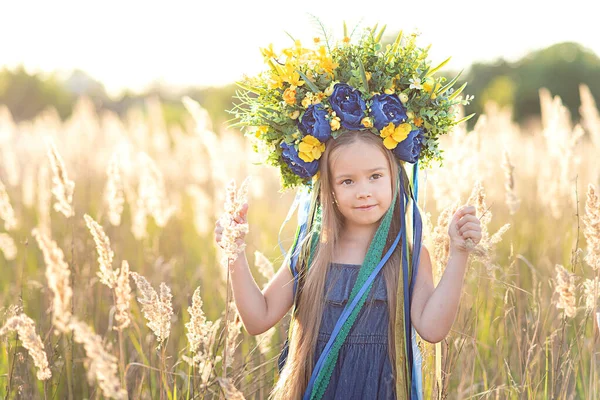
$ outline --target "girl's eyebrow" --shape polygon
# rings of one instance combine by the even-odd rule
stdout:
[[[370,173],[377,171],[384,170],[385,170],[385,167],[377,167],[372,169],[366,170],[363,172]],[[337,175],[335,179],[337,180],[343,178],[350,177],[353,175],[351,174],[345,174],[341,175]]]

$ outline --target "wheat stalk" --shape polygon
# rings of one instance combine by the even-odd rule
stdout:
[[[68,326],[71,316],[70,305],[73,293],[70,284],[70,272],[68,264],[64,261],[64,254],[54,241],[36,228],[32,232],[43,254],[46,267],[46,277],[48,282],[48,286],[53,294],[53,313],[52,320],[53,324],[58,331],[63,333],[68,331]]]
[[[564,309],[565,315],[570,318],[574,317],[576,314],[575,282],[574,275],[569,273],[562,265],[557,264],[555,268],[556,272],[555,287],[555,293],[558,294],[558,299],[555,306],[559,309]]]
[[[147,326],[152,330],[156,337],[160,348],[163,343],[168,337],[170,333],[170,326],[173,313],[171,302],[172,295],[170,290],[165,283],[160,283],[160,296],[144,277],[135,272],[130,272],[138,289],[141,293],[142,297],[137,299],[141,305],[144,316],[148,322]]]
[[[114,253],[110,246],[110,241],[103,229],[94,219],[85,213],[84,217],[86,225],[93,237],[98,255],[99,270],[97,274],[100,279],[100,282],[112,289],[115,285],[118,276],[112,267],[112,262],[114,257]]]
[[[54,204],[54,208],[57,212],[61,212],[66,218],[73,216],[75,213],[72,205],[73,199],[73,195],[75,183],[68,178],[67,172],[62,159],[56,148],[54,143],[50,138],[46,138],[47,152],[53,172],[53,183],[52,192],[56,199],[56,203]]]
[[[40,380],[46,380],[50,379],[52,375],[49,366],[43,343],[40,336],[36,333],[34,321],[25,314],[21,314],[12,316],[11,316],[0,330],[0,337],[5,335],[10,332],[16,331],[24,347],[32,358],[37,369],[37,378]]]
[[[73,332],[75,342],[83,344],[86,356],[84,363],[87,370],[88,381],[92,382],[96,380],[104,396],[117,399],[127,399],[127,392],[122,388],[117,375],[118,370],[116,357],[106,351],[102,343],[102,338],[93,332],[91,328],[86,324],[73,318],[73,320],[68,326]]]
[[[12,261],[12,260],[16,259],[17,253],[17,248],[13,239],[9,234],[5,233],[0,233],[0,251],[4,254],[4,258],[8,261]]]
[[[5,230],[9,231],[15,229],[18,225],[14,211],[12,207],[5,187],[0,180],[0,217],[4,222],[4,226]]]

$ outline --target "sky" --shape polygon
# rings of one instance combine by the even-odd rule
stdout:
[[[335,37],[342,39],[344,20],[350,28],[358,24],[363,27],[387,24],[387,32],[419,30],[420,35],[418,42],[423,48],[431,43],[430,58],[434,64],[452,56],[448,67],[454,69],[468,68],[473,61],[515,60],[532,51],[563,41],[576,41],[600,55],[600,35],[592,33],[598,17],[584,0],[570,0],[560,7],[550,6],[548,1],[510,0],[491,2],[471,0],[397,1],[377,0],[357,1],[309,0],[289,2],[282,0],[227,1],[223,0],[169,1],[106,0],[94,2],[62,0],[42,1],[21,0],[15,1],[3,0],[0,6],[0,67],[13,68],[22,63],[29,72],[83,70],[104,84],[109,94],[117,96],[125,87],[138,92],[155,82],[177,86],[220,86],[242,78],[243,74],[253,75],[265,69],[259,49],[272,43],[277,51],[292,45],[288,32],[306,46],[313,44],[311,39],[319,34],[311,14],[319,18]]]

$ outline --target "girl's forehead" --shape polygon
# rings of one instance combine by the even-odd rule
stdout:
[[[368,172],[377,169],[389,169],[388,160],[381,149],[374,145],[357,141],[350,144],[342,146],[336,149],[332,155],[330,165],[331,171],[334,176],[346,173],[353,173]]]

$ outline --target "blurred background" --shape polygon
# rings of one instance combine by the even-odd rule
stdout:
[[[497,399],[600,398],[600,364],[598,359],[600,270],[600,203],[597,196],[600,179],[600,37],[592,30],[598,19],[586,1],[573,0],[556,8],[547,2],[509,0],[494,4],[473,0],[413,2],[386,1],[285,3],[280,1],[224,2],[186,1],[152,2],[108,0],[94,3],[58,0],[48,2],[23,0],[2,3],[0,16],[0,327],[22,312],[31,318],[45,348],[52,378],[40,382],[22,336],[0,332],[0,396],[7,398],[87,398],[120,397],[106,390],[106,382],[114,375],[113,388],[126,390],[129,398],[237,398],[233,385],[247,397],[265,399],[278,376],[276,362],[287,334],[288,317],[263,335],[248,336],[227,304],[226,272],[212,237],[215,221],[223,213],[226,183],[251,177],[248,196],[250,207],[246,254],[255,280],[262,288],[280,267],[295,230],[295,217],[279,232],[295,193],[280,191],[278,171],[260,164],[248,139],[227,124],[236,89],[235,81],[265,69],[260,49],[272,43],[276,52],[293,45],[290,35],[309,48],[324,26],[333,38],[342,40],[344,20],[349,29],[388,25],[382,41],[391,42],[400,30],[420,32],[419,46],[429,46],[432,65],[453,57],[439,75],[451,77],[463,70],[457,86],[469,82],[464,92],[476,97],[460,114],[477,116],[440,139],[445,158],[443,167],[420,171],[419,203],[426,221],[426,244],[432,253],[436,283],[445,271],[448,215],[467,199],[476,204],[484,226],[484,248],[478,257],[472,257],[465,279],[460,310],[451,334],[436,346],[422,341],[425,398]],[[85,213],[99,223],[115,256],[101,268],[120,268],[124,260],[155,289],[164,282],[172,296],[155,297],[170,336],[160,343],[144,315],[143,290],[130,279],[124,280],[133,292],[124,307],[132,323],[118,332],[114,329],[117,294],[100,280],[98,246],[84,218]],[[92,340],[110,372],[90,362],[90,353],[70,332],[54,335],[53,308],[66,287],[72,289],[72,299],[63,306],[99,336]],[[31,231],[37,227],[57,244],[69,273],[61,292],[50,286],[51,267]],[[207,341],[195,349],[189,325],[194,320]],[[199,309],[213,328],[200,323]],[[44,140],[49,138],[56,145],[54,154]]]
[[[462,81],[469,81],[468,92],[476,96],[469,112],[481,112],[487,99],[513,108],[515,120],[521,124],[540,114],[537,90],[542,86],[559,96],[574,115],[579,105],[578,84],[587,84],[596,99],[600,90],[600,39],[593,33],[594,13],[585,12],[586,2],[582,0],[569,1],[569,7],[548,7],[544,2],[509,0],[494,9],[474,0],[463,0],[452,3],[436,0],[417,6],[396,1],[377,1],[371,4],[349,3],[343,7],[334,2],[303,1],[301,6],[290,7],[274,1],[261,0],[236,4],[216,2],[208,7],[201,1],[146,2],[109,0],[94,4],[60,0],[51,3],[28,0],[3,4],[0,36],[3,50],[0,59],[0,102],[7,105],[16,120],[32,118],[46,106],[54,106],[62,118],[68,117],[78,96],[89,95],[98,109],[108,109],[121,114],[150,94],[162,100],[167,122],[180,122],[184,112],[180,97],[188,94],[209,111],[217,129],[226,116],[222,111],[229,109],[235,82],[244,74],[253,75],[264,69],[260,48],[272,43],[277,50],[289,46],[291,41],[286,32],[308,45],[320,30],[313,16],[317,17],[337,39],[341,37],[343,20],[349,27],[387,24],[386,39],[393,40],[399,30],[421,32],[420,43],[423,47],[431,44],[430,56],[434,65],[452,56],[444,73],[449,75],[463,69]]]

